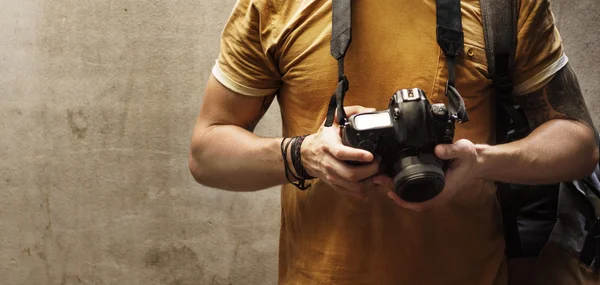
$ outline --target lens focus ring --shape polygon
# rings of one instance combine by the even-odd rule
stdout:
[[[441,163],[438,159],[433,160],[429,157],[418,157],[414,156],[406,159],[412,163],[404,166],[394,179],[395,190],[397,195],[404,200],[412,202],[422,202],[430,199],[438,195],[442,190],[445,184],[444,174],[441,167]]]

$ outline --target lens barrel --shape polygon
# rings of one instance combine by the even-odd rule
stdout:
[[[423,202],[431,199],[440,194],[445,185],[444,173],[442,169],[443,165],[442,161],[436,157],[431,153],[422,153],[415,156],[408,156],[404,157],[396,164],[394,168],[399,171],[394,180],[395,191],[397,195],[405,201],[414,202]]]

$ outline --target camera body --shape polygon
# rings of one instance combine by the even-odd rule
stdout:
[[[381,158],[384,169],[389,176],[394,178],[395,193],[404,200],[412,202],[421,202],[431,199],[440,193],[445,185],[444,172],[446,168],[446,163],[434,155],[434,147],[439,144],[449,144],[453,143],[455,117],[451,115],[444,103],[430,104],[422,90],[418,88],[398,90],[391,98],[387,110],[351,115],[342,126],[342,141],[346,145],[366,150]]]

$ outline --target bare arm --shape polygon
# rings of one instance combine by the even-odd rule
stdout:
[[[554,77],[545,87],[530,94],[516,97],[516,102],[524,108],[533,132],[524,139],[510,143],[496,146],[477,145],[478,159],[481,163],[481,177],[488,179],[513,183],[530,184],[546,184],[579,179],[588,175],[592,172],[598,162],[598,148],[592,127],[592,122],[584,101],[576,76],[571,67],[567,65],[557,73]]]
[[[373,181],[387,189],[389,195],[398,205],[420,211],[436,205],[447,203],[455,193],[476,179],[485,179],[520,184],[550,184],[582,178],[591,173],[598,162],[598,151],[590,117],[585,106],[575,74],[570,67],[566,66],[544,87],[537,91],[518,98],[519,103],[526,111],[530,126],[535,130],[525,138],[511,143],[499,145],[475,145],[470,141],[463,139],[451,144],[436,145],[435,152],[438,157],[452,161],[446,173],[446,184],[442,193],[432,200],[422,203],[410,203],[402,200],[393,193],[393,181],[387,177],[379,177]]]
[[[212,75],[208,82],[202,106],[193,131],[189,161],[189,168],[196,181],[207,186],[238,191],[250,191],[262,189],[286,182],[280,148],[281,138],[261,138],[252,133],[256,124],[264,114],[274,97],[256,97],[240,95],[233,92],[221,85]]]
[[[233,191],[254,191],[286,183],[285,173],[280,145],[283,138],[264,138],[256,136],[252,131],[273,100],[273,96],[263,97],[255,97],[236,94],[225,87],[211,76],[208,83],[201,110],[194,128],[189,159],[189,168],[197,182],[207,186]],[[317,133],[309,136],[302,145],[302,160],[310,174],[319,178],[336,189],[357,197],[362,197],[370,182],[362,180],[378,172],[378,163],[374,162],[361,166],[351,166],[341,162],[345,160],[351,160],[368,162],[374,159],[368,151],[343,146],[336,127],[322,128]],[[361,107],[350,107],[345,110],[349,114],[367,110]],[[292,162],[288,150],[288,164]]]

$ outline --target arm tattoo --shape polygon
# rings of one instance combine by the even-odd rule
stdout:
[[[566,66],[556,73],[554,77],[547,85],[536,91],[525,95],[515,97],[515,103],[521,106],[524,110],[527,116],[531,129],[535,129],[542,124],[552,119],[570,119],[584,122],[591,127],[593,123],[585,104],[576,75],[568,63]]]
[[[253,132],[258,123],[262,118],[267,111],[275,97],[275,94],[271,95],[262,97],[262,100],[260,112],[256,119],[249,124],[246,129],[251,132]]]

